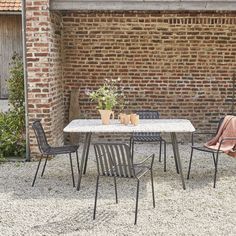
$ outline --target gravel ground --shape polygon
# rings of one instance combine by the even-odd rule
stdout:
[[[117,180],[119,204],[115,204],[115,200],[113,184],[113,179],[105,178],[101,180],[98,198],[97,215],[96,220],[92,221],[96,176],[96,166],[92,147],[91,149],[87,173],[82,180],[81,191],[77,192],[72,186],[70,171],[69,160],[68,156],[59,156],[49,161],[43,178],[38,177],[35,187],[30,187],[38,162],[18,163],[5,163],[0,165],[0,235],[6,236],[11,235],[89,235],[212,235],[236,235],[236,160],[225,155],[220,156],[219,171],[216,189],[213,189],[213,162],[210,156],[196,152],[194,157],[192,171],[190,180],[186,181],[186,190],[182,190],[180,179],[176,173],[171,145],[167,146],[167,172],[163,173],[163,164],[156,159],[154,163],[154,177],[156,208],[153,210],[150,180],[150,175],[145,176],[141,182],[138,219],[138,224],[134,226],[134,214],[136,185],[134,181],[121,179]],[[154,145],[136,145],[135,149],[136,159],[140,159],[142,155],[158,152],[158,147]],[[184,173],[186,177],[190,150],[189,145],[180,145],[180,150]],[[82,148],[80,146],[80,157]]]

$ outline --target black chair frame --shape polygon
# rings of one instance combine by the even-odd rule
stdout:
[[[195,139],[196,135],[200,136],[201,135],[212,135],[212,137],[216,135],[224,119],[225,118],[221,118],[218,125],[216,133],[210,132],[196,132],[192,133],[191,142],[191,151],[189,165],[187,177],[188,180],[190,178],[191,164],[192,166],[193,151],[196,150],[212,154],[213,161],[215,170],[214,173],[214,177],[213,188],[217,187],[216,186],[216,182],[218,169],[218,164],[219,154],[224,152],[220,151],[221,147],[221,146],[225,141],[230,140],[235,140],[236,142],[236,137],[227,137],[223,138],[220,142],[217,150],[208,148],[207,147],[197,146],[195,144]]]
[[[41,174],[41,178],[44,174],[45,168],[46,167],[49,156],[53,156],[61,154],[69,154],[70,163],[73,186],[74,188],[75,186],[74,174],[73,167],[72,158],[71,153],[76,153],[77,166],[78,172],[79,174],[79,164],[78,151],[79,145],[66,145],[58,147],[53,147],[49,145],[43,128],[40,120],[35,120],[32,125],[33,130],[34,130],[38,145],[41,154],[33,181],[32,184],[32,188],[35,184],[35,183],[39,169],[42,160],[44,156],[46,156],[45,160]]]
[[[139,192],[140,178],[150,171],[151,177],[152,193],[153,207],[155,208],[154,186],[153,181],[153,174],[152,170],[154,159],[154,154],[151,155],[138,164],[133,164],[132,156],[131,155],[130,148],[127,144],[119,143],[121,144],[113,143],[95,143],[94,146],[97,163],[97,170],[98,172],[96,184],[95,199],[94,208],[93,219],[95,219],[96,214],[99,180],[101,176],[112,177],[114,180],[115,191],[115,195],[116,203],[118,203],[118,199],[116,178],[129,178],[137,180],[136,203],[135,210],[135,219],[134,223],[136,226],[137,222],[138,203],[139,197]],[[151,162],[148,166],[146,165],[147,161]]]

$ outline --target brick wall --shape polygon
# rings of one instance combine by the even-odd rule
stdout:
[[[41,119],[50,143],[54,145],[63,142],[63,137],[62,130],[64,125],[63,121],[64,119],[63,88],[61,54],[61,17],[59,13],[55,13],[50,12],[48,7],[49,5],[48,0],[41,1],[31,0],[26,0],[26,23],[27,57],[28,79],[28,108],[30,125],[33,120],[37,118]],[[31,152],[33,153],[37,152],[35,136],[34,135],[32,129],[30,129],[30,136]]]
[[[215,122],[222,116],[230,112],[231,108],[232,86],[232,76],[236,69],[236,13],[219,13],[209,12],[205,13],[183,12],[124,12],[120,13],[108,12],[66,12],[62,14],[63,28],[63,42],[66,117],[68,117],[69,94],[71,89],[81,87],[80,101],[82,116],[93,117],[98,117],[96,110],[96,104],[90,102],[88,97],[83,93],[86,88],[95,89],[102,84],[104,79],[121,77],[130,103],[128,110],[145,109],[159,110],[162,118],[186,118],[191,120],[196,128],[204,130],[215,129]]]
[[[230,113],[232,93],[232,76],[236,69],[236,12],[208,12],[204,13],[194,12],[76,12],[67,11],[61,13],[49,11],[49,0],[39,1],[35,0],[31,1],[26,0],[27,34],[28,98],[28,103],[30,123],[35,118],[41,118],[51,144],[61,143],[63,139],[62,128],[68,121],[69,96],[71,90],[75,88],[81,88],[81,95],[79,99],[81,107],[81,117],[99,117],[96,108],[96,104],[91,102],[84,92],[86,88],[95,89],[102,84],[105,78],[121,78],[130,104],[127,110],[146,109],[159,110],[162,118],[189,118],[197,128],[203,130],[215,130],[215,123],[221,116]],[[32,152],[36,151],[35,139],[31,129],[30,134]]]

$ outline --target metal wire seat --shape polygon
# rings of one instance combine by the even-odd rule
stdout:
[[[78,151],[79,146],[77,145],[68,145],[57,147],[51,147],[48,143],[44,130],[40,121],[41,120],[35,120],[32,125],[32,127],[35,133],[39,149],[41,153],[41,155],[36,171],[33,181],[32,186],[34,186],[37,176],[38,172],[43,156],[47,156],[46,157],[41,176],[43,176],[47,162],[49,155],[69,154],[71,170],[73,185],[73,187],[75,187],[75,183],[74,176],[72,160],[71,154],[76,152],[77,167],[79,172],[79,169]]]
[[[196,132],[192,133],[191,144],[191,151],[189,165],[187,177],[188,180],[190,176],[190,175],[192,160],[193,155],[193,151],[196,150],[212,154],[213,161],[215,169],[214,178],[214,182],[213,186],[215,189],[216,184],[216,180],[218,164],[218,158],[220,153],[222,153],[222,151],[220,149],[221,143],[219,146],[218,150],[208,148],[204,146],[196,145],[194,140],[197,134],[198,135],[212,135],[212,137],[216,135],[224,119],[225,118],[221,118],[219,121],[217,129],[215,133],[207,132]],[[225,140],[229,140],[229,138],[224,138],[226,139],[222,139],[221,142],[222,144]],[[230,138],[230,140],[236,140],[236,138]]]
[[[161,162],[162,146],[162,142],[164,145],[164,171],[166,171],[166,141],[162,138],[160,133],[158,132],[134,132],[130,139],[130,144],[132,155],[133,157],[134,149],[134,144],[137,142],[157,142],[160,144],[159,153],[159,162]],[[136,114],[138,114],[140,119],[159,119],[159,115],[158,111],[152,111],[145,110],[141,110],[136,112]]]
[[[115,191],[116,203],[118,203],[117,188],[116,182],[116,178],[129,178],[137,180],[136,205],[135,212],[135,219],[134,224],[138,223],[137,222],[138,201],[139,193],[139,186],[140,178],[150,171],[151,177],[152,193],[153,207],[155,207],[154,189],[152,168],[154,159],[154,154],[148,157],[143,161],[137,164],[133,164],[133,160],[131,154],[130,148],[127,144],[107,143],[96,143],[94,145],[97,163],[97,170],[98,172],[96,186],[95,199],[93,219],[95,219],[96,214],[97,198],[99,179],[100,176],[110,177],[114,178]],[[148,160],[150,160],[150,164],[147,163]]]

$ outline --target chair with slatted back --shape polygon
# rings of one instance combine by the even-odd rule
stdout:
[[[137,222],[138,201],[139,193],[139,186],[140,178],[150,171],[151,176],[152,196],[153,203],[153,207],[155,207],[154,191],[153,178],[152,168],[154,159],[154,153],[141,162],[137,164],[133,164],[133,160],[131,154],[130,147],[126,144],[120,143],[122,144],[114,143],[94,143],[95,152],[97,163],[97,170],[98,172],[96,186],[95,199],[93,219],[95,219],[97,202],[97,197],[99,181],[99,177],[102,176],[110,177],[114,178],[115,191],[116,203],[118,203],[117,188],[116,182],[116,178],[128,178],[137,180],[136,204],[135,213],[135,219],[134,224],[138,223]],[[147,163],[148,159],[150,163]]]
[[[191,147],[191,151],[189,165],[187,177],[188,180],[190,176],[191,167],[192,163],[193,151],[195,150],[203,152],[212,154],[213,161],[215,169],[214,180],[213,188],[214,187],[215,189],[216,183],[216,179],[218,162],[218,158],[220,153],[222,153],[222,151],[220,149],[221,143],[219,146],[218,150],[211,149],[204,146],[199,145],[195,144],[195,138],[196,136],[205,135],[212,135],[212,137],[216,135],[224,119],[225,118],[221,118],[219,121],[216,132],[196,132],[192,133],[191,143],[192,143]],[[222,139],[221,142],[222,143],[226,140],[235,140],[235,138],[224,138],[226,139]]]
[[[71,154],[76,152],[77,167],[79,173],[79,169],[78,150],[79,146],[77,145],[68,145],[57,147],[51,147],[48,143],[44,130],[40,121],[41,120],[35,120],[32,125],[32,127],[35,133],[38,144],[39,149],[41,153],[41,155],[36,171],[33,181],[32,186],[33,187],[35,183],[40,165],[42,160],[43,156],[46,156],[45,162],[43,168],[41,175],[41,177],[43,176],[47,162],[49,156],[52,155],[52,156],[62,154],[69,154],[71,170],[73,185],[74,188],[75,186],[74,174],[73,169],[72,158]]]
[[[166,141],[162,138],[160,133],[158,132],[134,132],[130,139],[130,148],[131,146],[132,155],[133,157],[134,151],[134,144],[139,142],[144,143],[142,142],[149,143],[158,143],[160,144],[159,149],[159,162],[161,162],[162,146],[162,142],[164,146],[164,171],[166,171]],[[136,114],[138,114],[140,119],[159,119],[159,112],[157,111],[139,110],[141,111],[136,111]]]

